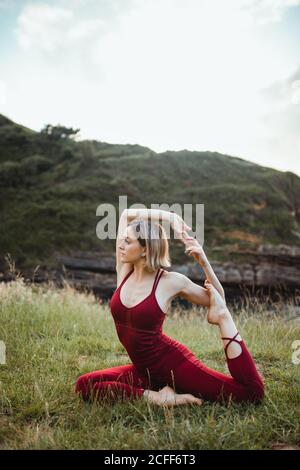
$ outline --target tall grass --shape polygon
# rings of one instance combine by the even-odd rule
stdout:
[[[269,449],[288,445],[294,447],[300,446],[299,422],[300,386],[300,366],[292,362],[292,342],[300,338],[299,312],[295,302],[285,303],[279,301],[266,310],[262,303],[249,298],[239,310],[233,305],[231,310],[238,328],[266,381],[266,392],[264,400],[260,405],[231,403],[226,405],[206,402],[200,407],[196,405],[180,406],[170,409],[160,408],[143,400],[123,402],[118,401],[112,405],[103,402],[90,404],[82,402],[74,392],[74,384],[77,377],[86,372],[131,363],[118,339],[108,305],[87,292],[77,292],[68,282],[59,291],[53,284],[41,285],[27,284],[21,276],[9,284],[0,283],[0,339],[6,344],[6,364],[0,364],[0,449],[228,449]],[[206,365],[229,374],[218,329],[207,323],[205,309],[194,306],[185,312],[178,307],[172,310],[164,325],[165,333],[186,344]]]

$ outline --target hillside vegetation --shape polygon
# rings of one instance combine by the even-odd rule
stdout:
[[[198,204],[205,204],[205,235],[204,246],[209,255],[215,247],[223,247],[213,255],[216,260],[226,259],[228,247],[233,246],[237,249],[248,247],[254,248],[261,243],[273,243],[300,244],[300,177],[290,172],[282,172],[255,164],[239,158],[208,151],[169,151],[159,154],[146,147],[138,145],[120,145],[92,140],[79,141],[58,126],[46,131],[37,132],[15,123],[0,114],[0,207],[1,219],[0,242],[0,269],[5,265],[4,257],[9,252],[19,267],[33,267],[39,264],[55,265],[53,254],[57,253],[70,254],[75,250],[95,250],[99,252],[114,252],[115,240],[99,240],[96,235],[96,226],[100,219],[96,214],[97,205],[108,202],[118,208],[120,195],[127,195],[128,206],[139,202],[149,207],[153,204]],[[171,252],[173,262],[179,262],[185,259],[182,248],[174,240]]]

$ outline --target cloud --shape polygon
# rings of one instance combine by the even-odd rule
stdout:
[[[291,89],[292,93],[291,100],[292,104],[300,104],[300,79],[298,80],[294,80],[291,84]]]
[[[264,25],[275,22],[280,22],[282,19],[285,12],[288,8],[294,7],[300,5],[300,0],[237,0],[237,2],[240,6],[240,8],[249,14],[254,22],[258,25],[264,26]]]
[[[81,45],[112,30],[114,23],[123,12],[127,12],[131,5],[135,3],[132,0],[87,0],[61,0],[54,4],[50,4],[46,2],[30,3],[26,4],[20,14],[17,20],[17,27],[15,32],[18,43],[23,50],[40,51],[44,53],[54,53],[62,49],[66,50],[75,46]]]
[[[2,106],[6,104],[7,100],[7,88],[6,83],[2,80],[0,80],[0,106]]]
[[[257,152],[261,157],[264,155],[265,160],[268,165],[284,169],[289,168],[300,174],[300,135],[299,131],[300,115],[300,66],[291,76],[284,80],[277,81],[268,87],[261,90],[260,93],[263,105],[263,111],[260,117],[256,143],[258,148]]]
[[[67,49],[74,46],[83,40],[88,40],[92,35],[103,27],[103,21],[100,19],[76,20],[73,10],[41,3],[39,4],[30,4],[26,6],[20,15],[17,22],[16,34],[18,42],[22,49],[27,50],[39,50],[43,52],[55,52],[60,49]]]
[[[0,0],[0,10],[6,10],[10,8],[16,4],[16,0]]]

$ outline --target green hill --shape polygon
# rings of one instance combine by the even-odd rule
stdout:
[[[141,203],[149,207],[153,204],[205,204],[205,248],[209,255],[215,247],[214,259],[227,259],[228,248],[233,247],[237,252],[244,248],[254,248],[263,243],[300,245],[300,177],[290,172],[283,172],[258,165],[242,159],[214,152],[183,151],[169,151],[159,154],[146,147],[135,145],[118,145],[92,140],[78,141],[70,134],[62,132],[65,128],[57,126],[49,134],[44,130],[35,132],[0,115],[0,208],[1,218],[0,241],[0,269],[7,265],[3,259],[7,253],[11,254],[19,268],[31,267],[41,264],[54,265],[53,253],[71,254],[73,250],[96,250],[100,253],[114,251],[115,240],[99,240],[96,235],[96,226],[100,219],[95,215],[98,204],[109,203],[118,207],[119,195],[128,195],[128,205]],[[186,258],[181,247],[173,241],[172,260],[178,262]]]

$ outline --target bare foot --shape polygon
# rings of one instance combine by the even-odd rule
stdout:
[[[224,300],[215,287],[206,279],[204,283],[205,287],[208,291],[210,298],[210,305],[209,310],[207,316],[207,321],[212,324],[217,325],[219,324],[221,319],[230,314],[229,313],[228,309]]]
[[[226,303],[215,287],[207,280],[205,280],[205,288],[207,289],[210,296],[210,305],[207,317],[207,321],[212,324],[219,326],[221,331],[221,336],[223,340],[224,348],[229,343],[226,354],[228,359],[232,359],[240,355],[242,351],[241,345],[236,342],[226,338],[233,338],[237,332],[236,326],[226,305]],[[238,342],[242,340],[242,339],[239,333],[235,338]]]
[[[156,392],[149,390],[147,390],[146,398],[147,400],[160,406],[169,407],[180,405],[194,403],[202,406],[203,400],[196,397],[191,394],[176,394],[172,388],[168,386],[166,386],[159,391],[160,392]]]

